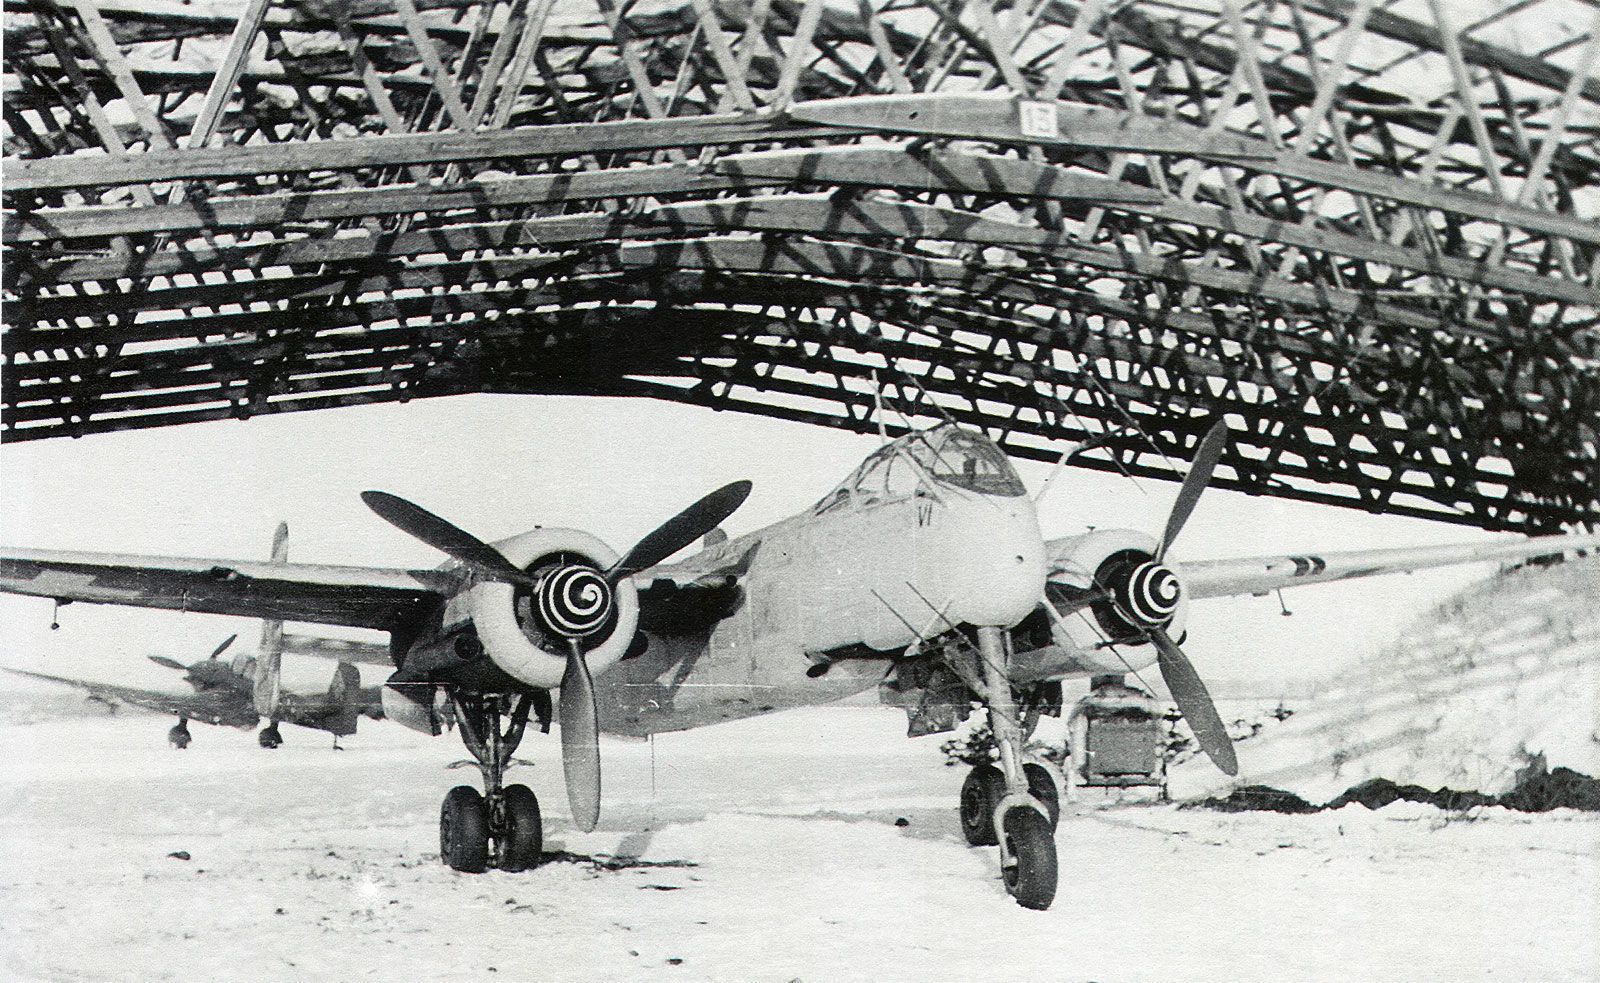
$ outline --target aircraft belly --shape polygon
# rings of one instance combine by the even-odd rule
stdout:
[[[752,637],[719,639],[716,632],[689,636],[651,636],[649,650],[641,657],[620,663],[596,681],[602,731],[635,736],[686,729],[790,708],[823,704],[872,687],[882,678],[888,663],[877,660],[851,660],[840,663],[821,679],[808,678],[804,671],[812,664],[791,636],[769,636],[759,641]]]

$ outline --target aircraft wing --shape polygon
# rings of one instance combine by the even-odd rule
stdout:
[[[379,665],[393,669],[394,665],[389,646],[385,644],[355,640],[337,639],[301,634],[285,633],[282,639],[283,651],[288,654],[327,659],[355,664]]]
[[[1172,564],[1191,599],[1269,592],[1276,589],[1469,562],[1515,560],[1561,553],[1568,550],[1600,548],[1600,534],[1536,537],[1500,542],[1289,555],[1176,563]]]
[[[468,582],[465,573],[454,569],[414,570],[177,558],[42,550],[9,550],[0,555],[0,591],[68,600],[392,630],[426,608],[460,591]]]
[[[225,723],[235,726],[253,726],[257,719],[253,711],[247,709],[237,718],[223,719],[219,714],[218,700],[197,694],[183,695],[104,684],[8,668],[4,671],[18,675],[68,685],[85,691],[95,698],[116,701],[162,713],[183,714],[201,722]]]

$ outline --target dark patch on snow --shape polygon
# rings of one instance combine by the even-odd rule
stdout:
[[[181,850],[168,853],[167,857],[189,862],[191,855],[186,851]]]
[[[1324,808],[1337,809],[1356,801],[1374,811],[1399,800],[1428,804],[1445,811],[1459,811],[1479,806],[1496,804],[1496,797],[1472,791],[1459,791],[1447,788],[1429,790],[1417,785],[1401,785],[1379,777],[1354,786],[1326,804]]]
[[[1305,800],[1291,792],[1262,785],[1251,785],[1234,789],[1228,796],[1220,798],[1213,797],[1199,802],[1185,804],[1180,808],[1205,808],[1223,812],[1270,811],[1288,814],[1308,814],[1320,811],[1320,807]]]
[[[1546,811],[1557,808],[1570,808],[1588,811],[1600,811],[1600,780],[1563,767],[1558,767],[1552,771],[1524,776],[1516,788],[1500,797],[1499,803],[1508,808],[1529,812]]]
[[[1321,806],[1314,805],[1290,792],[1262,785],[1245,786],[1234,790],[1228,795],[1185,804],[1182,808],[1204,808],[1223,812],[1268,811],[1291,814],[1305,814],[1341,808],[1352,803],[1359,803],[1374,811],[1397,801],[1419,802],[1447,811],[1456,812],[1482,806],[1497,805],[1522,812],[1541,812],[1559,808],[1600,811],[1600,780],[1563,767],[1549,771],[1534,767],[1523,773],[1513,790],[1498,796],[1446,788],[1431,790],[1415,785],[1403,785],[1381,778],[1360,783]]]
[[[635,857],[615,857],[607,855],[586,855],[563,851],[552,851],[544,854],[541,864],[563,863],[586,864],[597,870],[617,871],[644,868],[693,868],[699,866],[696,862],[684,860],[665,860],[661,861],[645,860]]]

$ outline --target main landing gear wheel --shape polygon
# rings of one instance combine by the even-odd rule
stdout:
[[[1009,862],[1002,868],[1002,877],[1009,894],[1023,907],[1035,910],[1044,910],[1050,907],[1057,889],[1057,857],[1052,828],[1046,817],[1031,808],[1022,807],[1009,810],[1003,818]]]
[[[993,846],[998,842],[993,823],[994,812],[1005,792],[1005,779],[999,768],[988,763],[973,767],[963,784],[960,797],[960,819],[963,834],[968,844],[974,846]]]
[[[503,815],[494,834],[498,849],[498,867],[503,870],[513,872],[526,870],[537,866],[542,858],[542,817],[537,797],[528,786],[517,784],[505,788],[503,792]]]
[[[186,749],[192,738],[187,725],[187,718],[180,716],[179,722],[168,731],[168,739],[174,748],[179,750]]]
[[[487,869],[489,854],[488,823],[484,800],[477,790],[469,786],[457,786],[447,795],[441,808],[440,827],[440,851],[442,860],[454,870],[472,873],[481,873]]]
[[[262,729],[258,736],[258,744],[265,749],[274,749],[282,745],[283,741],[276,720],[267,727]]]

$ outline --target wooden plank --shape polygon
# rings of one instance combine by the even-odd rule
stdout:
[[[289,222],[313,222],[374,215],[438,213],[460,210],[476,212],[496,208],[602,198],[717,191],[751,186],[749,181],[730,175],[699,172],[683,165],[667,164],[594,171],[564,172],[453,184],[393,185],[383,187],[210,199],[202,205],[187,204],[137,208],[111,206],[7,212],[4,217],[5,242],[20,244],[138,232],[219,230],[233,228],[271,228]]]
[[[189,148],[203,148],[210,142],[222,120],[227,101],[237,85],[255,40],[273,0],[249,0],[236,23],[225,54],[205,95],[192,127],[188,142]],[[181,197],[181,189],[174,189],[175,198]]]
[[[461,99],[453,78],[446,68],[413,0],[393,0],[427,74],[434,91],[440,99],[455,126],[461,131],[471,131],[475,123]]]
[[[1082,245],[1076,238],[1039,228],[995,221],[948,209],[889,202],[836,200],[828,196],[774,196],[763,198],[661,206],[649,214],[655,219],[716,228],[764,229],[827,236],[911,237],[1007,246],[1094,268],[1123,272],[1248,296],[1260,296],[1306,309],[1369,317],[1411,329],[1445,331],[1464,337],[1483,337],[1504,340],[1504,333],[1489,325],[1473,324],[1380,301],[1369,294],[1304,284],[1262,274],[1202,267],[1169,257]],[[865,275],[915,277],[923,258],[883,253],[881,262],[861,272]],[[716,263],[735,240],[712,240],[687,244],[693,257],[661,258],[677,265]],[[645,250],[674,249],[678,245],[633,247],[630,243],[620,251],[627,265]],[[796,255],[811,255],[811,243],[790,243]],[[775,253],[771,261],[782,265],[789,257]]]
[[[1262,218],[1241,208],[1228,209],[1168,198],[1146,187],[1079,174],[1059,166],[987,155],[949,152],[912,156],[894,149],[865,146],[730,155],[718,161],[718,170],[751,181],[805,181],[915,190],[940,189],[960,193],[1033,196],[1106,203],[1119,211],[1251,237],[1267,243],[1283,243],[1520,292],[1600,307],[1600,290],[1577,281],[1541,275],[1500,265],[1487,266],[1474,260],[1450,258],[1342,233]]]
[[[784,58],[778,82],[769,104],[770,110],[775,113],[783,113],[792,101],[796,84],[805,65],[805,59],[813,49],[813,39],[823,8],[822,0],[805,0],[796,29]]]
[[[1520,53],[1471,38],[1463,38],[1458,42],[1463,61],[1486,68],[1495,67],[1511,76],[1558,92],[1564,90],[1572,81],[1573,73],[1548,60]],[[1384,9],[1376,9],[1370,16],[1368,28],[1371,32],[1413,47],[1443,53],[1445,49],[1444,31]],[[1301,0],[1307,8],[1342,21],[1348,21],[1357,0]],[[1589,101],[1600,102],[1600,78],[1589,78],[1581,81],[1581,96]]]
[[[90,4],[75,4],[89,42],[89,52],[116,85],[133,117],[146,132],[152,149],[158,148],[171,149],[173,144],[165,128],[152,110],[130,67],[97,9]],[[60,53],[63,63],[67,56]]]
[[[559,124],[472,133],[393,134],[349,140],[175,151],[171,153],[139,155],[118,166],[112,184],[210,178],[242,177],[300,171],[323,171],[506,158],[652,150],[723,143],[756,143],[772,140],[808,139],[838,135],[834,127],[800,125],[772,118],[721,114],[656,120],[625,120],[599,123]],[[5,193],[22,194],[106,185],[105,161],[80,157],[7,162]]]
[[[1093,147],[1097,149],[1166,153],[1245,160],[1273,159],[1276,152],[1254,141],[1227,135],[1208,134],[1201,128],[1169,121],[1156,121],[1105,107],[1049,100],[1038,102],[1054,111],[1054,136],[1031,127],[1024,133],[1021,103],[1030,101],[1006,92],[962,94],[949,93],[869,96],[810,101],[794,105],[788,114],[797,120],[856,130],[1049,145]]]
[[[916,191],[945,190],[951,193],[1116,202],[1159,203],[1165,197],[1155,189],[1114,180],[1053,164],[973,152],[935,151],[912,153],[900,145],[852,145],[848,146],[753,152],[723,156],[716,164],[716,171],[754,183],[839,183]]]

